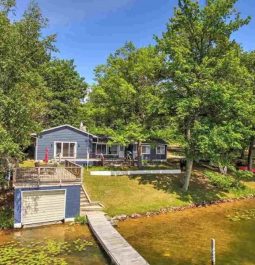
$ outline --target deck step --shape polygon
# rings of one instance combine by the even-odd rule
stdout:
[[[81,186],[80,193],[80,215],[86,215],[86,212],[97,211],[101,211],[103,207],[97,202],[91,202],[84,191],[82,187]]]
[[[80,207],[81,211],[92,210],[101,210],[102,208],[102,206],[98,205],[88,205],[90,204],[82,206]]]
[[[103,208],[99,205],[88,205],[90,206],[82,207],[81,209],[81,213],[83,213],[89,211],[101,211],[102,209]]]

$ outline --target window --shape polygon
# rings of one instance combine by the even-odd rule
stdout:
[[[96,153],[97,155],[101,154],[106,155],[118,155],[118,145],[115,144],[111,145],[107,145],[106,143],[100,143],[102,144],[97,144]]]
[[[156,150],[156,154],[160,154],[164,155],[165,153],[165,145],[157,145]]]
[[[108,154],[114,154],[112,155],[118,154],[118,145],[110,145],[112,146],[108,146]]]
[[[106,154],[107,153],[106,150],[106,144],[97,144],[96,153],[97,154]]]
[[[150,145],[142,145],[142,154],[150,154],[151,149]]]
[[[59,155],[63,158],[72,158],[76,157],[76,143],[74,142],[56,142],[55,145],[55,149],[54,151],[55,157],[59,157]]]

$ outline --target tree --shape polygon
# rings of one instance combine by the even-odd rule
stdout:
[[[118,50],[112,55],[110,55],[105,65],[98,66],[95,71],[97,84],[93,88],[89,96],[89,100],[85,107],[86,111],[89,107],[89,118],[93,121],[94,133],[101,127],[101,131],[108,132],[114,141],[125,145],[131,142],[136,142],[138,147],[138,165],[141,166],[141,143],[156,134],[157,131],[163,127],[160,123],[161,114],[164,107],[161,103],[161,96],[162,92],[158,81],[161,74],[161,69],[163,61],[163,57],[157,53],[154,47],[147,47],[138,49],[131,43],[127,43],[124,47]]]
[[[84,80],[75,69],[75,66],[73,60],[64,60],[56,59],[49,62],[44,65],[42,72],[43,77],[50,92],[48,97],[49,103],[47,115],[44,122],[45,126],[48,127],[57,126],[63,124],[79,125],[80,121],[79,119],[80,115],[81,105],[81,101],[85,96],[87,88],[87,84]]]
[[[255,52],[253,51],[251,52],[247,52],[243,53],[242,57],[242,61],[245,66],[248,70],[251,76],[251,89],[253,90],[253,94],[251,100],[251,105],[255,111],[255,104]],[[248,139],[248,157],[247,162],[248,166],[248,170],[252,170],[253,166],[254,145],[255,143],[255,123],[254,110],[249,117],[248,115],[246,118],[247,123],[251,126],[252,126],[252,132]]]
[[[41,121],[44,115],[47,103],[45,99],[45,93],[47,93],[47,88],[43,79],[40,73],[41,66],[50,60],[50,54],[54,47],[53,45],[55,36],[42,37],[41,30],[46,25],[46,21],[41,15],[39,7],[35,4],[31,4],[20,21],[12,22],[8,16],[11,9],[15,8],[13,5],[14,1],[1,1],[0,6],[0,100],[0,164],[3,165],[3,160],[10,158],[16,159],[21,157],[23,148],[30,144],[30,134],[41,129]]]
[[[242,148],[242,144],[246,135],[250,133],[250,128],[245,125],[245,117],[251,113],[250,102],[251,95],[249,74],[240,61],[241,49],[237,43],[231,40],[231,34],[249,22],[249,18],[242,19],[234,7],[236,0],[208,0],[208,5],[203,8],[197,2],[189,0],[179,0],[177,10],[167,26],[167,30],[161,38],[157,38],[157,44],[159,51],[165,55],[165,76],[163,81],[167,90],[166,98],[170,115],[175,118],[172,125],[177,127],[185,142],[186,166],[186,171],[183,189],[188,190],[194,160],[206,157],[218,164],[221,168],[229,163],[234,152]]]

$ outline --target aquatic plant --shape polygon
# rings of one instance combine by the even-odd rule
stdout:
[[[88,245],[92,247],[93,243],[86,240],[78,239],[70,242],[62,241],[49,240],[34,242],[30,242],[29,244],[25,244],[19,241],[17,242],[11,241],[0,247],[0,265],[11,265],[15,264],[20,265],[57,265],[66,265],[68,264],[65,259],[65,255],[68,253],[85,251]]]
[[[248,209],[246,210],[236,210],[234,214],[228,215],[226,216],[229,220],[234,221],[252,220],[254,220],[255,218],[255,209]]]
[[[76,216],[74,221],[76,222],[74,223],[83,224],[87,224],[88,223],[87,218],[86,216],[78,216],[80,215]]]

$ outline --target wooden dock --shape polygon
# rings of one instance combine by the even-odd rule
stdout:
[[[113,264],[118,265],[150,265],[127,241],[115,230],[111,224],[107,219],[104,212],[87,212],[87,216],[89,225],[91,229],[103,248],[106,252],[110,258]]]

